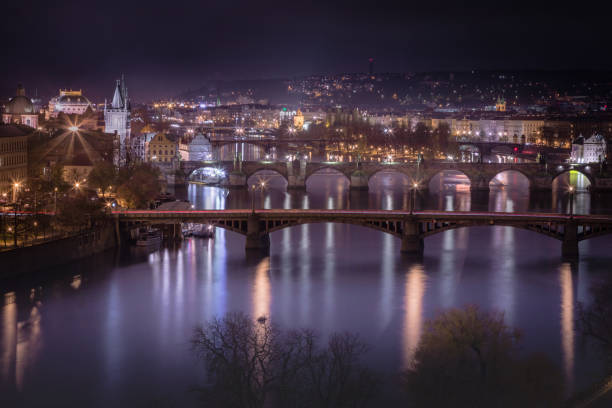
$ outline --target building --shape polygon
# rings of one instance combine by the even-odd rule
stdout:
[[[496,102],[495,109],[496,111],[501,112],[505,112],[506,110],[506,101],[502,98],[498,98]]]
[[[6,106],[2,115],[2,119],[3,123],[22,124],[34,128],[38,128],[38,113],[35,109],[31,99],[25,95],[25,90],[22,85],[18,85],[17,89],[16,96],[11,99]]]
[[[304,124],[304,116],[301,111],[299,108],[293,118],[293,124],[296,129],[300,130],[303,128]]]
[[[114,162],[117,166],[125,161],[127,146],[129,142],[131,130],[131,107],[127,89],[123,76],[122,79],[116,81],[116,85],[110,109],[105,102],[104,116],[105,124],[105,132],[116,134],[117,152]]]
[[[53,98],[49,102],[49,117],[57,117],[61,111],[66,114],[75,114],[80,115],[84,114],[88,108],[94,109],[91,103],[86,97],[82,95],[82,90],[75,91],[71,90],[65,90],[59,89],[59,95]]]
[[[86,183],[90,172],[93,170],[94,165],[90,158],[85,154],[81,154],[73,157],[69,160],[62,163],[63,167],[63,180],[70,184],[79,183]]]
[[[154,163],[158,162],[165,163],[174,163],[177,159],[177,144],[166,135],[160,132],[159,134],[155,135],[149,143],[147,150],[147,161]]]
[[[606,158],[607,148],[607,144],[605,138],[601,135],[595,134],[586,139],[581,135],[572,142],[572,148],[570,156],[570,161],[573,163],[594,163],[601,162]]]
[[[32,132],[27,126],[12,124],[2,124],[0,127],[0,194],[5,194],[10,195],[13,190],[15,183],[24,183],[27,177],[28,159],[27,150],[28,137]]]
[[[197,133],[191,140],[186,142],[179,145],[179,151],[181,160],[186,161],[201,161],[212,160],[212,148],[210,142],[202,133]]]

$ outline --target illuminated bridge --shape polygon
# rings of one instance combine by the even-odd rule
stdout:
[[[249,178],[259,172],[265,171],[278,174],[286,180],[288,189],[305,189],[307,180],[316,173],[322,170],[331,169],[345,176],[349,182],[350,189],[368,189],[369,180],[379,172],[393,172],[405,175],[419,184],[419,189],[426,189],[430,181],[438,174],[451,171],[465,175],[470,183],[470,189],[474,191],[488,191],[490,183],[498,174],[508,171],[514,171],[526,176],[531,190],[551,190],[554,179],[573,170],[582,174],[588,179],[592,190],[612,190],[612,177],[602,173],[599,164],[579,164],[575,165],[565,164],[546,165],[534,163],[474,163],[429,161],[421,164],[397,162],[388,163],[378,162],[311,162],[303,160],[285,161],[185,161],[180,163],[183,177],[188,178],[197,169],[211,167],[222,170],[226,176],[219,183],[225,187],[242,188],[247,186]]]
[[[360,210],[304,210],[280,209],[275,210],[194,210],[188,211],[130,210],[113,212],[119,224],[145,223],[151,225],[177,225],[181,223],[203,223],[233,231],[246,236],[246,249],[265,249],[269,247],[269,233],[285,228],[310,223],[342,223],[358,225],[389,233],[401,239],[401,251],[406,253],[423,254],[424,238],[434,234],[452,229],[475,226],[507,226],[525,229],[554,238],[562,242],[562,256],[577,257],[579,241],[612,233],[612,216],[596,215],[587,215],[573,216],[558,214],[528,213],[456,212],[417,211],[412,213],[406,211]]]

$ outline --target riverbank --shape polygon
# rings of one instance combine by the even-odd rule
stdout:
[[[75,261],[100,252],[113,248],[118,245],[116,233],[113,226],[109,225],[93,230],[82,232],[76,235],[35,245],[18,248],[0,253],[0,278],[5,278],[56,266]]]

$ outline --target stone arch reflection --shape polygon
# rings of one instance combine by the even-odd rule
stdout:
[[[530,181],[525,175],[518,171],[512,170],[507,170],[497,174],[489,183],[490,190],[489,201],[489,210],[497,212],[510,212],[525,211],[529,208],[530,185]]]
[[[553,200],[552,207],[553,211],[568,213],[570,206],[570,198],[573,198],[573,212],[579,214],[589,214],[591,207],[591,196],[590,192],[591,184],[590,179],[584,174],[575,170],[570,170],[560,174],[553,180],[552,187],[552,194]],[[574,194],[569,194],[571,189]]]
[[[444,211],[469,211],[471,207],[470,180],[467,175],[459,171],[451,170],[445,170],[434,175],[427,184],[422,186],[429,189],[429,206],[433,209]]]
[[[395,170],[381,170],[371,176],[368,183],[370,196],[374,199],[373,205],[377,208],[385,210],[401,209],[408,210],[407,204],[409,199],[410,191],[412,185],[410,176]]]
[[[318,170],[308,176],[305,183],[307,192],[317,204],[312,205],[315,208],[336,209],[347,208],[348,204],[348,196],[350,188],[350,181],[346,175],[336,169],[326,167]]]
[[[250,189],[254,186],[258,189],[262,182],[264,183],[266,189],[274,189],[283,191],[286,190],[288,182],[284,175],[274,170],[268,169],[258,170],[253,173],[248,177],[247,182],[248,188]]]

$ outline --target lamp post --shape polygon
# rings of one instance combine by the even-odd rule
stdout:
[[[56,186],[54,189],[54,215],[56,215],[57,207],[57,193],[58,189]]]
[[[253,199],[251,200],[252,206],[252,212],[254,215],[255,211],[255,205],[254,200],[255,196],[255,192],[257,188],[257,184],[253,184],[251,188],[252,192],[251,198]],[[265,186],[265,182],[263,181],[262,180],[259,184],[260,188],[259,189],[262,193]]]
[[[17,182],[16,181],[13,185],[13,202],[16,203],[17,199],[17,193],[20,186],[21,185]]]
[[[573,209],[574,187],[570,185],[568,190],[569,192],[569,208],[570,218],[573,218]]]
[[[418,183],[414,182],[410,191],[410,215],[412,215],[415,207],[416,205],[416,191],[418,187]]]

